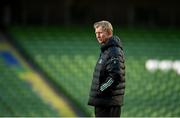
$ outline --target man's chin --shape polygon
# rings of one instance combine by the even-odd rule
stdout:
[[[102,44],[103,41],[97,41],[101,44]]]
[[[102,45],[105,43],[103,42],[98,42]]]
[[[99,43],[102,44],[105,42],[102,40],[98,40]]]
[[[102,43],[102,41],[100,40],[97,41],[100,43]]]

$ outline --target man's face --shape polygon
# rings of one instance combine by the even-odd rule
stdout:
[[[100,44],[104,44],[110,36],[106,30],[105,32],[101,26],[96,28],[95,27],[95,31],[96,37],[97,39]]]

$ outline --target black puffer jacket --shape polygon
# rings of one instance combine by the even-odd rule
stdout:
[[[105,106],[122,105],[123,103],[123,99],[125,88],[125,71],[124,56],[122,46],[120,40],[117,36],[113,36],[105,44],[101,46],[101,53],[96,65],[93,76],[93,78],[90,92],[88,104],[94,106]]]

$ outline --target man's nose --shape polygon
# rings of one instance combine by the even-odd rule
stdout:
[[[100,37],[100,34],[97,34],[97,37]]]

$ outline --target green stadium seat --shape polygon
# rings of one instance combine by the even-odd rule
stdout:
[[[0,116],[3,117],[10,117],[14,116],[18,117],[37,116],[58,116],[58,115],[55,110],[45,103],[41,102],[42,101],[32,89],[30,85],[24,81],[20,79],[16,72],[14,68],[12,68],[4,63],[2,58],[0,56]]]
[[[153,73],[148,72],[145,67],[145,62],[149,59],[179,59],[180,55],[180,50],[179,46],[180,42],[180,33],[176,31],[153,30],[144,30],[138,29],[134,31],[126,29],[122,31],[118,31],[117,35],[121,36],[124,48],[126,60],[126,81],[125,104],[123,108],[122,116],[129,117],[164,117],[179,116],[180,112],[178,109],[180,102],[178,101],[180,88],[178,84],[176,84],[180,82],[179,77],[175,72],[164,73],[160,71]],[[53,81],[65,91],[79,106],[83,110],[92,115],[93,111],[87,104],[89,90],[92,79],[92,75],[95,64],[97,59],[99,55],[99,49],[98,44],[92,34],[88,33],[84,30],[80,33],[74,30],[67,32],[60,28],[50,28],[45,30],[31,27],[33,28],[24,30],[20,29],[12,31],[16,37],[17,41],[25,50],[30,56],[33,59],[38,63],[43,71],[47,72],[50,77],[51,81]],[[32,114],[36,114],[33,111]]]

